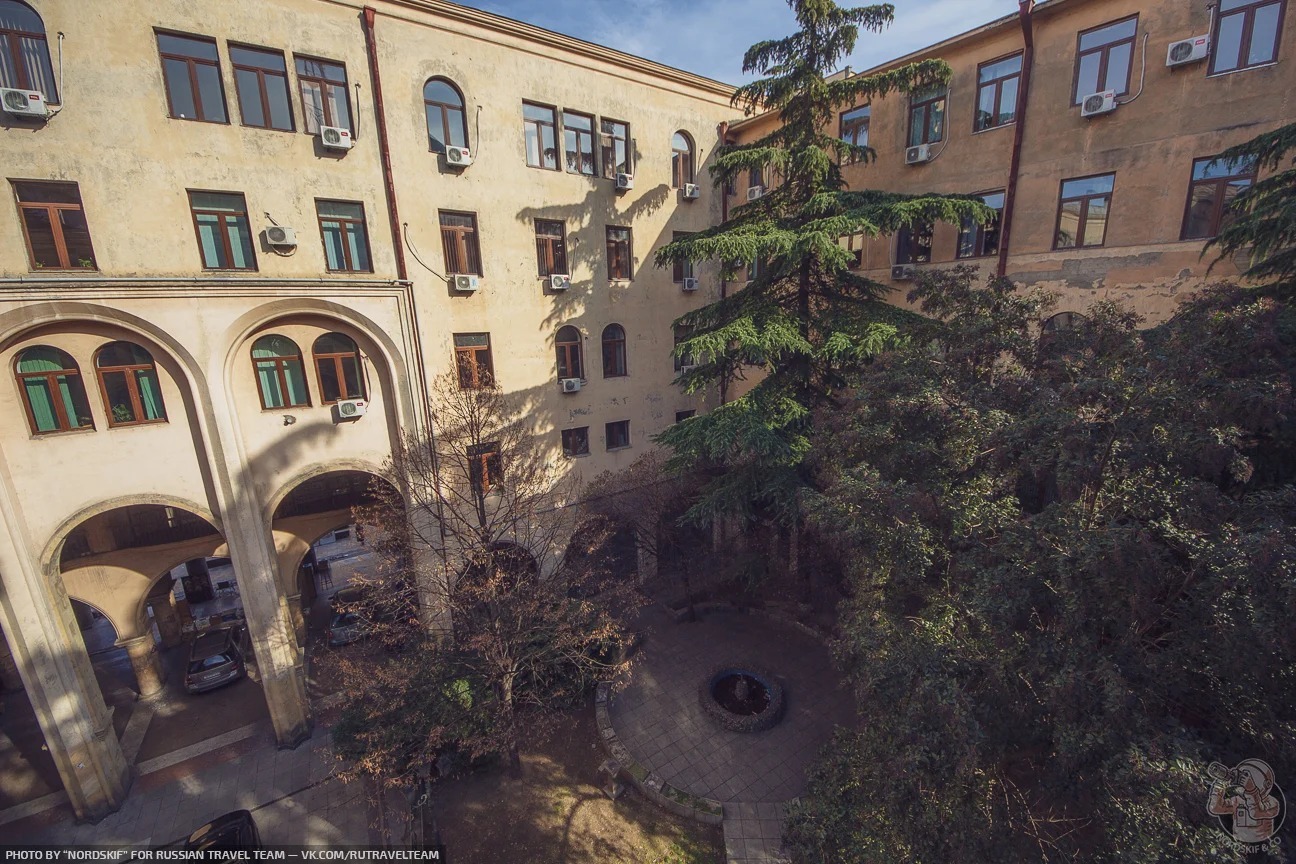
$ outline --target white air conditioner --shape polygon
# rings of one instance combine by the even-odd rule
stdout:
[[[905,160],[906,164],[911,165],[924,163],[929,161],[932,157],[930,144],[922,144],[914,146],[908,147],[905,153]]]
[[[634,175],[626,173],[617,173],[615,177],[615,187],[617,191],[625,191],[634,189]]]
[[[362,399],[339,400],[336,404],[337,413],[340,419],[353,419],[364,415],[367,411],[367,402]]]
[[[550,289],[556,291],[563,291],[569,289],[571,283],[569,274],[552,274],[548,277]]]
[[[891,279],[894,281],[911,281],[914,277],[915,269],[913,265],[909,264],[900,264],[891,266]]]
[[[580,391],[583,382],[580,378],[564,378],[560,380],[561,388],[563,393],[575,393]]]
[[[698,290],[699,286],[699,279],[692,277],[685,277],[682,282],[682,290],[686,292],[693,292]]]
[[[40,91],[21,90],[5,88],[0,90],[0,104],[5,112],[18,116],[46,118],[50,115],[43,95]]]
[[[452,274],[450,280],[452,287],[456,290],[462,292],[474,292],[478,290],[479,286],[479,276],[472,274]]]
[[[765,191],[765,187],[760,185],[749,187],[747,191],[747,201],[749,202],[756,201],[764,195]]]
[[[456,167],[467,167],[473,163],[473,158],[469,149],[465,147],[449,146],[446,150],[446,161],[448,165]]]
[[[338,127],[320,126],[320,141],[322,146],[327,149],[346,151],[351,149],[353,145],[352,135],[349,129]]]
[[[1115,110],[1117,106],[1115,91],[1109,90],[1088,95],[1083,98],[1081,106],[1081,117],[1090,117],[1109,113]]]
[[[266,242],[269,246],[277,248],[286,248],[295,247],[297,243],[294,229],[290,227],[280,226],[271,226],[265,229]]]
[[[685,183],[682,188],[681,194],[683,199],[688,200],[696,200],[700,198],[701,190],[699,184],[689,183]]]
[[[698,367],[695,365],[682,365],[679,369],[679,373],[682,374],[692,371]]]
[[[1166,67],[1172,67],[1188,64],[1206,59],[1209,53],[1210,43],[1210,35],[1202,35],[1174,42],[1169,45],[1167,54]]]

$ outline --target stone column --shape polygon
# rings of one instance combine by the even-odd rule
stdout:
[[[151,634],[140,636],[119,641],[117,645],[125,648],[137,680],[137,685],[140,698],[148,698],[159,693],[163,689],[165,674]]]
[[[304,652],[306,641],[306,627],[301,594],[291,594],[286,597],[289,613],[291,618],[293,631],[299,651]]]
[[[183,640],[182,624],[179,613],[173,604],[171,594],[152,598],[151,605],[153,612],[153,618],[158,628],[162,648],[169,648],[181,644]]]
[[[22,682],[16,662],[8,647],[7,641],[0,637],[0,693],[12,690],[22,689]]]

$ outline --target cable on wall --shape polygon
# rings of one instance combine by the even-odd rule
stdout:
[[[430,267],[422,260],[409,237],[408,228],[408,221],[402,224],[404,238],[412,256],[424,269],[436,276],[440,279],[447,282],[449,281],[448,277],[438,272]]]
[[[1122,102],[1116,103],[1120,105],[1126,105],[1132,103],[1143,93],[1146,74],[1146,67],[1147,45],[1150,33],[1145,32],[1143,38],[1140,83],[1138,92],[1132,97]]]

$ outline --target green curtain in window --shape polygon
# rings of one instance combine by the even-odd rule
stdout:
[[[75,367],[75,362],[65,353],[56,349],[45,347],[34,347],[23,352],[19,361],[17,368],[20,373],[37,372],[51,372]]]
[[[223,268],[228,265],[223,259],[223,246],[219,239],[220,217],[215,215],[207,214],[198,214],[196,218],[203,261],[205,268]]]
[[[35,423],[36,431],[41,432],[55,431],[59,428],[53,402],[46,379],[40,378],[30,378],[24,380],[27,400],[32,412]]]
[[[359,271],[367,271],[371,269],[368,259],[364,226],[360,223],[347,223],[345,227],[347,242],[349,246],[353,269]]]
[[[254,343],[252,354],[253,358],[286,357],[294,357],[300,354],[298,347],[292,340],[280,335],[272,334],[260,338]]]
[[[340,223],[332,221],[323,221],[321,225],[327,261],[327,269],[333,271],[344,270],[346,262],[343,246],[343,240]]]
[[[284,407],[283,395],[280,389],[276,363],[270,362],[257,362],[256,366],[259,388],[266,408],[277,408]]]
[[[289,405],[304,405],[308,403],[304,371],[302,364],[299,360],[285,362],[284,367],[285,377],[287,384],[289,401]]]
[[[136,380],[145,420],[161,420],[166,418],[156,372],[151,370],[136,370]]]
[[[226,216],[225,223],[229,235],[233,261],[232,266],[236,268],[251,268],[253,264],[252,243],[251,233],[247,218],[243,216],[232,217]]]
[[[88,408],[78,375],[75,381],[69,380],[69,376],[58,376],[57,381],[64,406],[71,428],[79,428],[89,424],[90,420]]]

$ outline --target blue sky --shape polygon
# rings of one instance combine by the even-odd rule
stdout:
[[[752,78],[741,71],[743,53],[753,42],[782,37],[794,31],[795,20],[785,0],[455,0],[462,3],[730,83],[742,83]],[[1016,0],[899,0],[893,26],[881,34],[861,34],[854,56],[843,62],[859,70],[925,46],[1016,11]],[[864,5],[845,1],[840,5]]]

